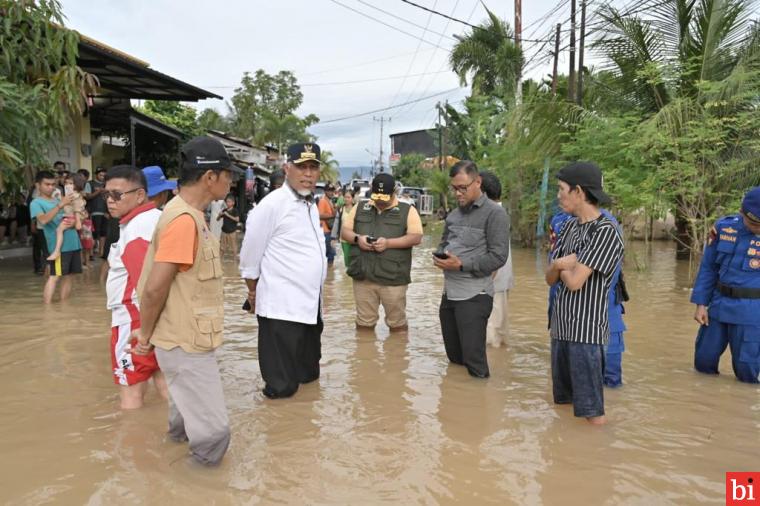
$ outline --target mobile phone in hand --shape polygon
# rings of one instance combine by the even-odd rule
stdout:
[[[377,238],[372,236],[367,236],[366,238],[366,242],[371,244],[377,241]]]
[[[442,259],[448,259],[449,257],[449,255],[447,253],[443,252],[435,252],[431,253],[437,258]]]
[[[242,310],[246,311],[250,311],[251,309],[251,305],[249,300],[247,298],[242,306]]]

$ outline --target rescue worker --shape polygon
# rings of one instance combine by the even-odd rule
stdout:
[[[760,187],[755,187],[746,194],[743,200],[740,213],[723,217],[716,222],[710,233],[690,301],[697,305],[694,319],[701,324],[696,340],[694,364],[697,371],[709,374],[718,374],[719,359],[726,347],[730,346],[734,373],[741,382],[758,383],[760,374]]]
[[[610,332],[608,344],[605,348],[605,362],[604,385],[611,388],[622,387],[622,354],[625,350],[624,337],[623,333],[627,329],[623,320],[624,309],[623,302],[627,301],[627,292],[621,279],[622,273],[622,262],[616,269],[613,275],[608,296],[608,313]],[[563,225],[572,215],[561,211],[552,218],[550,226],[550,255],[553,250]],[[550,316],[553,301],[558,285],[558,283],[550,287],[549,298],[549,314]],[[608,210],[600,209],[601,213],[612,221],[619,228],[618,222]]]

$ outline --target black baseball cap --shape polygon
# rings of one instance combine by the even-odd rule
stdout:
[[[557,178],[567,183],[572,187],[579,186],[585,191],[591,195],[601,204],[606,204],[611,202],[611,198],[603,191],[603,178],[602,173],[599,167],[593,163],[589,162],[574,162],[562,168],[557,174]]]
[[[380,173],[374,177],[371,187],[371,193],[370,198],[373,200],[390,201],[395,191],[395,179],[390,173]]]
[[[233,164],[226,150],[220,141],[207,136],[199,136],[189,140],[181,149],[182,163],[182,169],[194,169],[217,170],[224,169],[236,174],[245,174],[243,170]]]
[[[308,161],[314,161],[320,164],[321,151],[320,146],[315,143],[297,143],[289,146],[287,152],[287,161],[295,164],[299,164]]]

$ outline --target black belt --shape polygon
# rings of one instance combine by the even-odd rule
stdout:
[[[760,288],[735,287],[726,285],[718,281],[717,286],[718,291],[723,295],[733,298],[746,299],[760,299]]]

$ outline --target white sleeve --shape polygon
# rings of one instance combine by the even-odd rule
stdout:
[[[241,275],[244,279],[249,279],[254,280],[259,278],[261,273],[261,263],[265,253],[268,244],[275,226],[276,212],[275,206],[271,205],[259,205],[252,209],[248,214],[246,222],[246,229],[240,253],[240,262],[239,267]]]

